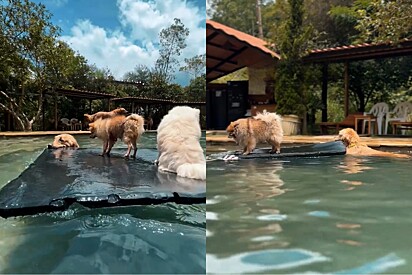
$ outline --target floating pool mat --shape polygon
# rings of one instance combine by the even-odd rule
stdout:
[[[324,156],[341,155],[346,154],[346,148],[342,141],[333,141],[331,142],[315,144],[281,148],[281,153],[278,154],[270,153],[271,148],[257,148],[251,153],[247,155],[242,155],[242,152],[238,151],[226,152],[208,155],[208,160],[222,160],[226,161],[248,159],[263,158],[284,158],[288,157],[292,158],[297,157],[315,157]]]
[[[157,151],[149,149],[139,149],[137,159],[124,159],[123,155],[126,149],[113,149],[110,157],[99,157],[100,149],[45,149],[33,163],[16,178],[3,187],[0,191],[0,216],[5,217],[25,215],[30,215],[43,212],[61,211],[66,209],[75,202],[90,208],[132,205],[146,205],[173,202],[180,204],[194,204],[206,202],[206,182],[202,181],[179,177],[175,174],[159,172],[157,168],[153,163],[157,156]]]

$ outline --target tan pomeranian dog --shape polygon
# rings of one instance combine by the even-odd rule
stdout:
[[[283,131],[281,123],[281,117],[275,113],[266,112],[266,110],[262,113],[258,113],[255,117],[240,119],[230,123],[226,130],[231,137],[242,147],[244,156],[250,154],[255,148],[257,143],[265,142],[269,143],[272,147],[271,153],[280,153],[280,146],[283,140]]]
[[[346,154],[358,156],[381,156],[386,157],[407,158],[411,158],[411,156],[404,154],[400,154],[376,150],[369,147],[365,144],[361,143],[360,138],[354,129],[350,128],[346,128],[339,131],[339,134],[336,140],[341,140],[345,144],[346,148]]]
[[[105,155],[110,156],[110,152],[112,148],[118,139],[122,139],[128,147],[128,149],[124,157],[129,157],[132,148],[134,149],[133,158],[135,158],[137,153],[137,142],[140,137],[144,132],[144,118],[136,114],[133,114],[127,117],[123,115],[119,115],[104,119],[100,118],[93,122],[89,124],[89,129],[91,132],[90,138],[94,138],[97,137],[103,141],[103,150],[101,154],[103,156]]]
[[[119,115],[125,115],[128,113],[126,109],[122,108],[118,108],[108,112],[101,111],[91,115],[87,114],[84,114],[84,116],[88,122],[93,122],[97,120],[97,119],[101,119],[110,118]]]
[[[80,147],[76,140],[72,135],[68,134],[61,134],[54,137],[53,143],[48,145],[48,148],[54,149],[61,148],[68,148],[66,147],[78,148]]]

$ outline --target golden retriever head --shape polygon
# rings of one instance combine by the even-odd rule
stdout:
[[[346,147],[347,147],[351,145],[356,145],[360,143],[360,138],[354,129],[350,128],[346,128],[339,131],[339,135],[337,138],[337,140],[342,140]]]

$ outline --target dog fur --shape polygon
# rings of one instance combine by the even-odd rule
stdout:
[[[339,131],[339,136],[335,139],[343,141],[346,147],[346,154],[350,155],[359,156],[380,156],[384,157],[405,158],[412,158],[408,155],[381,151],[373,149],[362,143],[361,142],[360,138],[354,129],[350,128],[346,128]]]
[[[144,132],[144,118],[136,114],[133,114],[127,117],[123,115],[119,115],[104,119],[100,118],[93,122],[89,124],[89,129],[91,132],[90,138],[94,138],[96,137],[103,140],[103,150],[101,154],[103,156],[105,155],[110,156],[110,152],[112,148],[118,139],[122,139],[128,147],[128,149],[124,157],[129,157],[132,148],[134,149],[133,158],[135,158],[137,153],[137,142],[140,137]]]
[[[72,135],[68,134],[62,134],[55,136],[52,144],[48,146],[48,147],[53,149],[71,147],[74,148],[78,148],[80,147],[76,140]]]
[[[172,109],[162,119],[157,130],[157,147],[159,154],[157,162],[159,170],[169,172],[175,173],[179,176],[201,180],[206,180],[206,161],[203,150],[200,144],[201,130],[199,122],[200,110],[186,106],[177,106]]]
[[[98,119],[104,119],[113,117],[119,115],[125,115],[128,113],[126,109],[122,108],[118,108],[108,112],[101,111],[91,115],[88,114],[84,114],[84,116],[88,122],[93,122],[97,120]]]
[[[281,123],[281,117],[275,113],[265,112],[259,113],[255,116],[250,118],[239,119],[230,123],[226,130],[231,138],[232,137],[243,149],[243,154],[246,155],[250,154],[255,148],[257,143],[266,142],[272,146],[271,153],[280,153],[280,146],[283,140],[283,131]]]

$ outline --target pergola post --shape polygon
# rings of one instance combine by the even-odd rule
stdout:
[[[58,113],[57,109],[58,111],[57,106],[57,96],[55,95],[54,113],[54,127],[56,131],[58,128]]]
[[[111,105],[110,107],[111,103],[111,101],[108,97],[107,101],[108,105],[108,111],[112,110],[111,109]]]
[[[42,107],[42,130],[45,131],[45,100],[46,102],[45,95],[46,97],[45,93],[41,92],[43,93],[42,97],[42,101],[41,105],[42,103],[41,109]]]
[[[349,63],[346,61],[344,64],[344,108],[345,116],[346,118],[349,114]]]
[[[322,122],[327,122],[328,117],[327,114],[327,97],[328,79],[328,63],[323,63],[322,66],[322,92],[321,96],[322,108]]]

